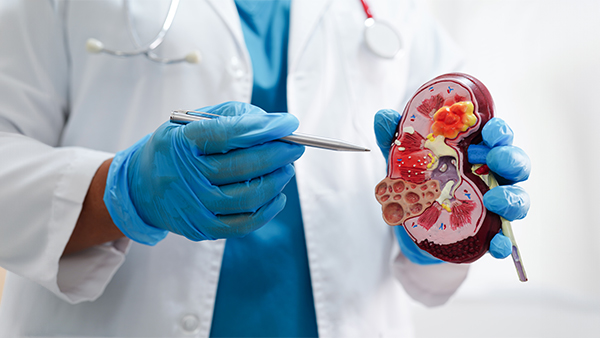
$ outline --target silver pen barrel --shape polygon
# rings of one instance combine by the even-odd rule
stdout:
[[[179,124],[186,124],[194,121],[211,119],[212,118],[183,113],[180,111],[172,111],[170,117],[170,122],[176,123]]]
[[[344,141],[328,138],[298,133],[294,133],[290,135],[280,139],[282,140],[307,146],[330,150],[341,151],[345,151],[366,152],[371,151],[363,147],[351,144]]]
[[[282,141],[294,143],[316,148],[339,151],[369,152],[370,150],[364,147],[351,144],[347,142],[339,140],[323,137],[297,133],[295,133],[288,136],[281,138]],[[171,112],[170,119],[171,122],[179,124],[186,124],[194,121],[210,119],[216,117],[211,114],[207,114],[202,112],[179,110]],[[188,114],[189,112],[193,114]]]

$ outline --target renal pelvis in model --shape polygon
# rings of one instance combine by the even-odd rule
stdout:
[[[487,89],[480,81],[466,74],[454,73],[440,76],[423,85],[408,103],[404,111],[389,153],[387,177],[376,186],[375,195],[382,207],[383,218],[389,225],[403,226],[416,244],[422,249],[442,260],[455,263],[466,263],[475,261],[488,251],[490,241],[501,227],[500,217],[486,210],[483,204],[483,195],[489,190],[487,182],[489,173],[479,165],[470,165],[467,156],[467,149],[470,144],[481,142],[481,129],[493,116],[493,101]]]

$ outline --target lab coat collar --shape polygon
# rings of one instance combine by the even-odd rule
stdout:
[[[240,20],[238,12],[234,0],[226,1],[228,0],[206,0],[211,5],[221,18],[225,22],[231,33],[234,37],[239,46],[245,46],[244,38]]]
[[[317,24],[324,14],[333,0],[295,0],[297,1],[292,1],[290,15],[290,28],[288,54],[288,67],[289,71],[293,71],[312,33],[316,28]],[[299,5],[299,1],[303,1],[303,5]],[[310,5],[305,4],[310,1]]]
[[[333,0],[296,0],[292,1],[290,13],[290,26],[288,56],[288,69],[293,70],[312,33],[316,28],[317,24]],[[245,46],[243,34],[237,10],[234,1],[214,0],[207,0],[219,15],[229,28],[239,46]],[[298,5],[299,1],[304,2],[302,6]],[[307,6],[305,3],[310,1],[311,4]]]

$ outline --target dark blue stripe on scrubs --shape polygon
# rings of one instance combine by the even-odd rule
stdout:
[[[301,212],[296,182],[293,178],[284,190],[288,200],[285,209],[264,227],[242,238],[227,239],[217,294],[210,337],[314,337],[318,336]],[[254,84],[251,102],[269,112],[287,112],[286,85],[290,0],[276,1],[236,0],[245,40],[251,57],[254,74]]]

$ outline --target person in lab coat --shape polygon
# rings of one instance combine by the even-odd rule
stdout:
[[[389,60],[370,53],[363,40],[365,14],[360,1],[337,0],[260,2],[211,0],[182,2],[170,32],[156,54],[173,58],[197,48],[203,57],[199,64],[158,64],[140,56],[128,58],[88,54],[83,47],[91,36],[119,49],[132,49],[121,1],[6,1],[0,4],[0,216],[0,265],[9,270],[0,312],[0,336],[86,336],[95,337],[248,336],[393,337],[412,335],[406,295],[428,306],[444,304],[467,277],[468,265],[441,264],[395,235],[402,229],[385,226],[372,190],[385,173],[386,160],[378,151],[357,154],[316,150],[275,140],[300,128],[301,132],[338,138],[378,150],[378,142],[372,131],[374,113],[384,107],[399,110],[421,82],[459,67],[461,56],[449,40],[412,1],[370,1],[373,12],[403,33],[405,52]],[[137,33],[144,42],[161,27],[168,2],[130,4]],[[199,109],[230,117],[192,123],[184,127],[165,122],[169,112],[176,108]],[[392,138],[390,127],[398,122],[399,114],[388,110],[378,113],[378,141]]]

